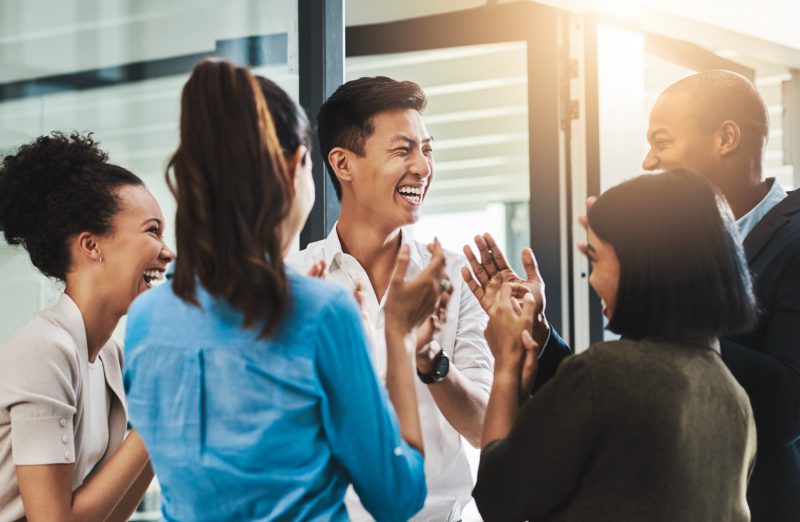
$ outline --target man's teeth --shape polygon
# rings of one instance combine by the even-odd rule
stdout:
[[[420,187],[412,187],[408,186],[406,187],[402,187],[398,188],[398,191],[401,195],[414,200],[418,202],[421,198],[424,191],[424,189]]]

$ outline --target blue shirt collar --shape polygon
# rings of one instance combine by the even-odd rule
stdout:
[[[740,239],[743,241],[761,219],[782,200],[788,196],[786,192],[776,178],[769,178],[766,180],[772,182],[770,190],[764,198],[752,209],[746,214],[737,220],[736,223],[740,235]]]

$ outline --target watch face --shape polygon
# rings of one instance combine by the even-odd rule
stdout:
[[[449,371],[449,358],[443,350],[441,351],[439,356],[434,370],[437,380],[441,380],[446,377]]]

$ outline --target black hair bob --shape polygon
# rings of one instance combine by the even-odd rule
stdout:
[[[749,272],[732,213],[724,199],[709,182],[699,175],[684,169],[675,169],[653,175],[642,175],[613,187],[600,196],[587,213],[589,226],[599,239],[613,246],[620,263],[618,294],[608,328],[626,338],[700,339],[737,333],[751,327],[755,318],[755,301]]]

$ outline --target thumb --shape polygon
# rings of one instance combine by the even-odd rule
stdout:
[[[409,247],[406,245],[402,245],[398,254],[394,272],[392,278],[392,282],[398,282],[402,283],[404,280],[410,260]]]
[[[525,322],[525,329],[529,330],[532,326],[535,313],[536,303],[532,293],[528,293],[523,296],[522,303],[522,316]]]
[[[524,248],[522,256],[522,260],[528,281],[534,281],[540,278],[538,269],[538,265],[537,261],[533,252],[530,248]]]

